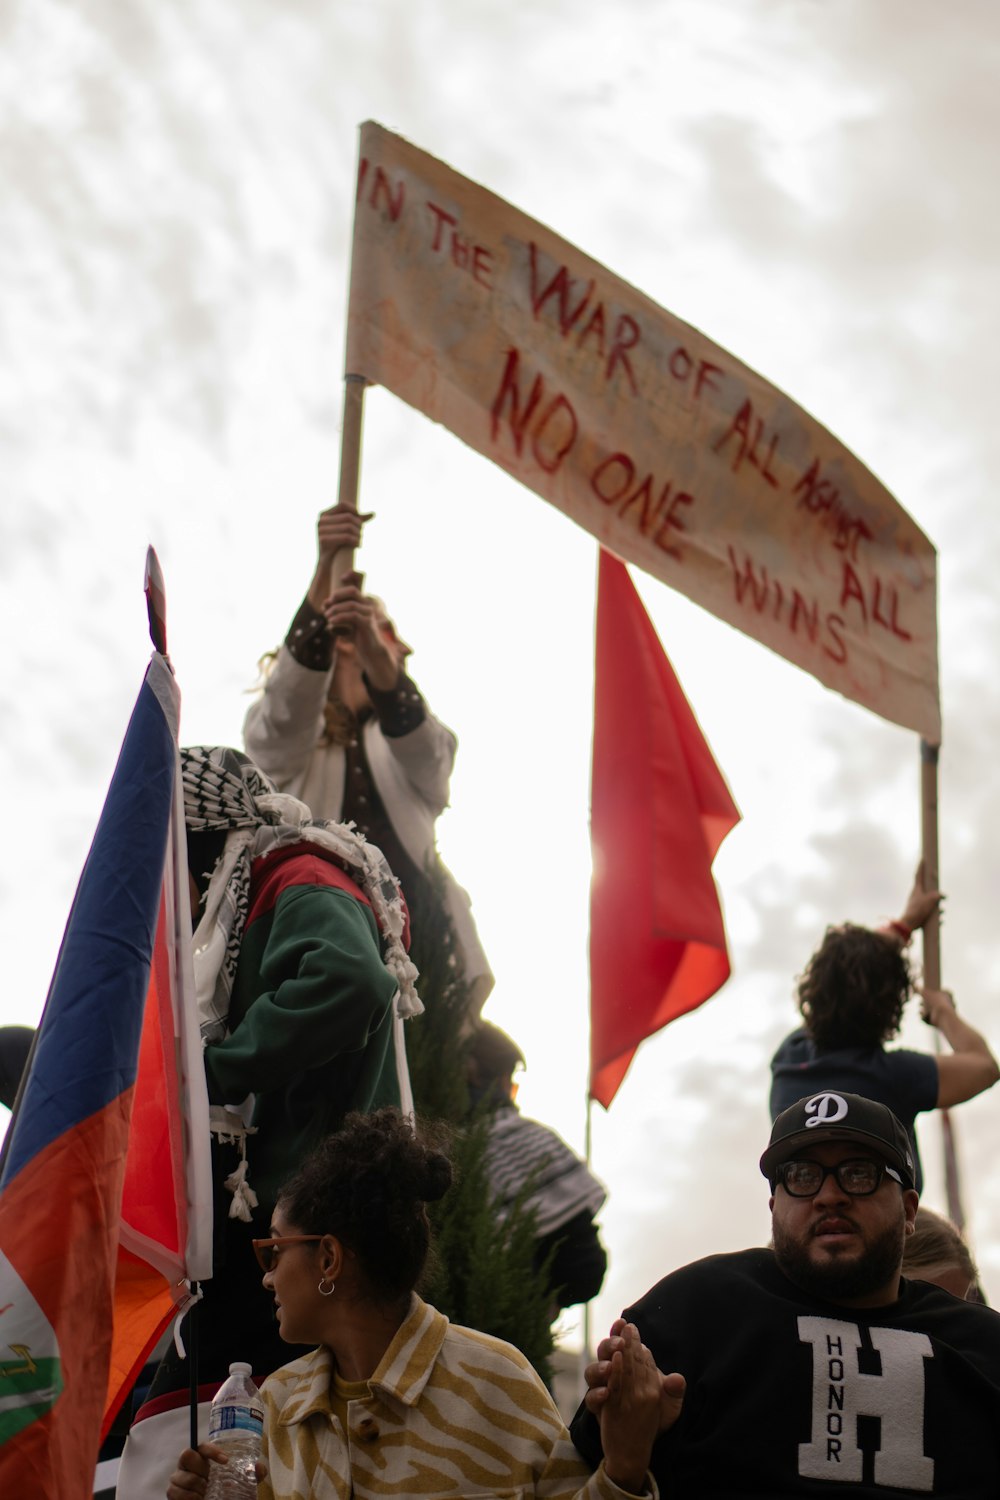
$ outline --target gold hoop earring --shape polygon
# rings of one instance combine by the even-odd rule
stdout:
[[[327,1288],[326,1279],[325,1276],[318,1285],[319,1294],[325,1297],[329,1297],[334,1293],[335,1287],[335,1282],[331,1279]]]

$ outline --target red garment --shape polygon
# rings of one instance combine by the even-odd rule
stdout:
[[[258,861],[255,867],[251,902],[246,921],[247,928],[259,916],[272,910],[285,887],[312,883],[342,890],[370,909],[382,932],[378,917],[361,887],[340,866],[335,855],[314,841],[304,840],[282,847]],[[400,889],[403,917],[402,944],[408,953],[410,946],[410,921],[405,897]],[[311,882],[304,880],[300,858],[304,854],[323,862],[313,865]]]

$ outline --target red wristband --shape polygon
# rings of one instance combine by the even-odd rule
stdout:
[[[894,932],[901,938],[903,946],[908,945],[912,938],[913,930],[900,920],[890,920],[887,925]]]

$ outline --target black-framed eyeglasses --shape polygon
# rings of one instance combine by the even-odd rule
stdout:
[[[775,1178],[792,1197],[813,1198],[820,1190],[828,1175],[833,1175],[842,1191],[851,1196],[867,1196],[876,1193],[886,1174],[902,1185],[902,1177],[893,1168],[870,1159],[861,1158],[842,1161],[834,1166],[826,1166],[812,1160],[793,1160],[782,1163],[776,1169]]]
[[[324,1235],[297,1235],[256,1239],[252,1241],[254,1252],[259,1265],[265,1273],[272,1271],[277,1260],[281,1247],[292,1244],[319,1241],[323,1239]]]

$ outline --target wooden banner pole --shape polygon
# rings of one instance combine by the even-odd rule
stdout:
[[[363,375],[346,374],[345,381],[338,504],[354,510],[358,509],[359,482],[363,417],[364,393],[367,382]],[[343,550],[335,554],[331,568],[330,591],[338,587],[346,574],[354,570],[354,551]]]
[[[923,877],[925,889],[939,889],[938,808],[938,770],[939,748],[921,739],[921,809]],[[949,1111],[943,1108],[940,1112],[942,1131],[947,1214],[960,1230],[965,1226],[954,1128]],[[925,987],[932,989],[941,989],[940,915],[936,910],[923,928],[923,966]],[[940,1051],[940,1039],[935,1032],[935,1049]]]
[[[926,890],[939,890],[938,811],[938,796],[937,773],[939,749],[922,739],[920,743],[921,767],[921,811],[923,883]],[[940,922],[939,912],[935,911],[922,929],[924,982],[928,988],[939,989],[941,985]]]

